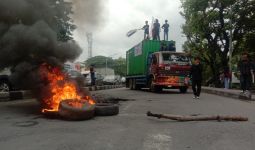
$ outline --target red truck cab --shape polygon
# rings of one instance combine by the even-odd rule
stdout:
[[[191,67],[191,61],[189,57],[184,53],[167,51],[161,51],[153,53],[152,53],[150,58],[149,63],[150,66],[148,67],[149,71],[149,79],[150,77],[148,84],[149,88],[153,91],[160,91],[164,88],[169,88],[180,89],[180,92],[184,93],[187,91],[189,84],[189,79],[190,81],[189,75]]]

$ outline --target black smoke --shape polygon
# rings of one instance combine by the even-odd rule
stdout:
[[[11,78],[16,87],[20,88],[33,89],[38,88],[41,84],[38,71],[39,68],[42,63],[47,63],[53,66],[61,67],[65,62],[75,60],[80,55],[82,51],[78,45],[72,39],[72,32],[74,28],[70,16],[72,13],[72,3],[61,0],[1,0],[0,3],[0,70],[6,68],[10,68],[12,72]]]
[[[91,32],[94,30],[99,30],[103,27],[105,22],[106,22],[105,18],[107,18],[107,11],[105,8],[105,7],[108,2],[108,0],[69,0],[73,3],[73,7],[74,13],[72,17],[74,19],[75,23],[77,26],[79,31],[87,31]]]

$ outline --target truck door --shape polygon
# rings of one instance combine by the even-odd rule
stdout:
[[[151,74],[155,74],[157,70],[158,64],[158,58],[156,54],[152,54],[151,61],[150,72]]]

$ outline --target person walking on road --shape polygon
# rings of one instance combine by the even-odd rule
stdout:
[[[145,24],[142,29],[144,30],[144,39],[149,39],[149,28],[148,21],[145,21]]]
[[[194,62],[191,68],[191,72],[190,73],[192,84],[192,88],[194,96],[193,98],[196,99],[196,98],[199,99],[201,91],[202,77],[202,66],[200,62],[200,58],[198,57],[197,56],[194,60]]]
[[[163,30],[164,28],[164,40],[168,41],[168,37],[169,27],[168,20],[165,20],[165,23],[162,27]]]
[[[90,69],[91,85],[91,86],[95,86],[95,82],[96,78],[95,75],[94,66],[91,66]]]
[[[156,19],[154,24],[153,25],[153,40],[159,40],[160,42],[160,24],[158,20],[159,19]]]
[[[224,87],[225,89],[229,89],[230,82],[231,78],[231,73],[229,69],[229,67],[226,67],[224,70]]]
[[[241,88],[243,92],[243,93],[247,93],[249,92],[252,81],[252,76],[253,68],[252,64],[249,59],[248,54],[249,53],[243,53],[241,57],[241,60],[238,65],[238,70],[240,74],[240,80]]]

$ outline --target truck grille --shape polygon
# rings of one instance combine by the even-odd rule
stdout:
[[[167,75],[165,76],[171,75],[186,76],[190,74],[190,71],[184,70],[173,70],[175,71],[167,70],[160,70],[157,72],[161,75]]]

